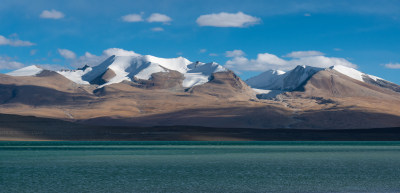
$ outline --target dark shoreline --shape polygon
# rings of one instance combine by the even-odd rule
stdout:
[[[400,141],[400,127],[388,128],[358,129],[320,130],[302,129],[264,129],[242,128],[215,128],[192,126],[167,126],[145,127],[115,126],[98,126],[88,125],[53,119],[30,117],[32,116],[24,116],[0,114],[0,141]]]

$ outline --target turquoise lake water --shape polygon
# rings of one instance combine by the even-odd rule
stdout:
[[[400,142],[395,142],[0,142],[0,192],[400,192]]]

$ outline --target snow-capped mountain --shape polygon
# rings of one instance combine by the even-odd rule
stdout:
[[[85,66],[76,70],[52,71],[36,66],[29,66],[6,74],[0,74],[0,114],[11,114],[69,120],[76,120],[108,126],[112,124],[120,126],[161,126],[182,125],[207,127],[274,128],[330,129],[345,128],[377,128],[398,127],[400,123],[400,111],[398,107],[400,103],[400,86],[377,77],[343,66],[333,66],[329,68],[318,68],[307,66],[299,66],[287,72],[279,71],[267,71],[244,82],[233,72],[215,63],[191,62],[183,57],[168,59],[159,58],[152,56],[144,56],[130,53],[130,55],[111,56],[99,65],[91,67]],[[274,98],[274,101],[257,100]]]
[[[148,55],[139,55],[135,56],[112,56],[110,57],[100,64],[94,67],[87,67],[72,71],[59,71],[57,72],[74,82],[80,84],[97,84],[101,87],[107,85],[121,82],[125,80],[132,81],[136,79],[147,80],[151,79],[152,74],[162,72],[176,71],[184,75],[184,79],[182,85],[184,87],[191,87],[208,82],[212,73],[227,71],[227,69],[216,63],[210,63],[192,62],[182,57],[166,59],[164,58],[160,58]],[[100,81],[98,79],[102,77]]]
[[[220,72],[226,72],[229,70],[216,63],[212,63],[192,62],[182,57],[174,58],[159,58],[154,56],[134,54],[135,55],[114,55],[108,58],[100,64],[93,67],[85,66],[76,70],[64,70],[56,71],[57,73],[78,84],[96,85],[100,88],[104,86],[125,81],[131,81],[135,82],[152,79],[155,73],[164,73],[174,72],[179,74],[182,78],[176,77],[177,80],[182,80],[178,84],[185,88],[189,88],[209,82],[213,73]],[[320,68],[308,66],[298,66],[291,70],[286,72],[278,70],[270,70],[262,73],[245,81],[256,93],[260,94],[261,98],[271,98],[283,92],[294,91],[304,84],[315,74],[321,71],[330,70],[342,74],[355,80],[400,92],[400,86],[375,76],[363,73],[355,69],[349,67],[338,65],[327,68]],[[45,71],[40,66],[31,65],[6,74],[13,76],[36,76]],[[170,75],[166,75],[167,80]]]
[[[285,72],[280,70],[270,70],[266,71],[257,76],[251,78],[247,80],[246,81],[247,84],[254,88],[274,87],[273,86],[273,84],[279,80],[283,76],[285,76]]]
[[[229,70],[214,62],[210,63],[192,62],[183,57],[173,58],[160,58],[149,55],[126,55],[116,56],[114,55],[108,58],[100,64],[95,67],[85,66],[76,70],[61,70],[56,72],[62,75],[68,79],[78,84],[95,84],[101,87],[115,83],[119,83],[123,81],[147,80],[151,79],[154,73],[176,71],[183,75],[182,87],[188,88],[206,83],[208,82],[212,74],[218,72],[225,72]],[[32,65],[7,73],[7,75],[16,76],[35,76],[39,74],[44,70],[36,65]]]
[[[323,70],[323,68],[319,68],[307,66],[299,66],[287,72],[270,70],[260,74],[260,75],[251,78],[245,81],[247,84],[253,88],[267,90],[276,90],[287,91],[294,90],[302,84],[313,75],[319,71]]]
[[[333,70],[349,77],[356,80],[367,83],[374,84],[384,87],[397,86],[390,82],[378,77],[371,75],[363,73],[353,68],[348,67],[340,65],[336,65],[325,69],[307,66],[298,66],[292,70],[288,71],[289,72],[271,70],[264,72],[257,76],[251,78],[245,81],[248,85],[255,89],[269,90],[292,91],[297,88],[303,84],[311,77],[316,73],[320,71],[327,70]]]

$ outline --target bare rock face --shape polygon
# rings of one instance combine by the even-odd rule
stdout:
[[[131,81],[124,81],[120,83],[116,83],[104,86],[100,88],[95,89],[93,92],[96,96],[119,95],[122,93],[137,92],[137,89],[142,89],[141,93],[142,92],[148,90],[147,92],[151,93],[151,90],[166,90],[176,92],[184,92],[184,88],[182,87],[182,83],[184,78],[183,74],[176,71],[170,71],[166,72],[160,72],[152,74],[150,80],[144,80],[133,77]]]
[[[41,71],[38,75],[37,73],[36,77],[58,77],[60,78],[58,73],[53,71],[48,70],[45,70]]]
[[[166,72],[160,72],[152,74],[150,79],[149,80],[145,80],[139,79],[134,78],[134,82],[138,84],[133,84],[140,88],[153,89],[165,89],[173,91],[183,91],[182,83],[184,79],[184,78],[183,74],[177,71],[170,70]]]
[[[90,85],[91,84],[101,85],[106,83],[114,77],[116,76],[115,72],[113,71],[114,70],[108,69],[106,71],[97,77],[90,81]]]
[[[204,84],[193,87],[187,92],[199,94],[204,94],[226,99],[241,99],[243,100],[255,98],[255,94],[253,90],[243,81],[235,74],[231,71],[224,72],[219,72],[215,73],[211,76],[210,81]]]

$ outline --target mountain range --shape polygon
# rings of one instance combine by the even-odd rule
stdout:
[[[289,129],[311,129],[316,130],[381,128],[400,127],[400,86],[375,76],[366,74],[347,66],[332,66],[328,68],[319,68],[308,66],[298,66],[289,71],[270,70],[244,81],[232,71],[216,63],[193,62],[181,57],[168,59],[145,55],[134,54],[134,55],[111,56],[98,65],[91,67],[86,65],[75,70],[61,70],[57,71],[47,70],[37,66],[30,66],[5,74],[0,74],[0,114],[25,117],[48,118],[68,123],[105,127],[122,127],[187,126],[217,128]],[[14,131],[21,122],[11,124],[8,129]]]

